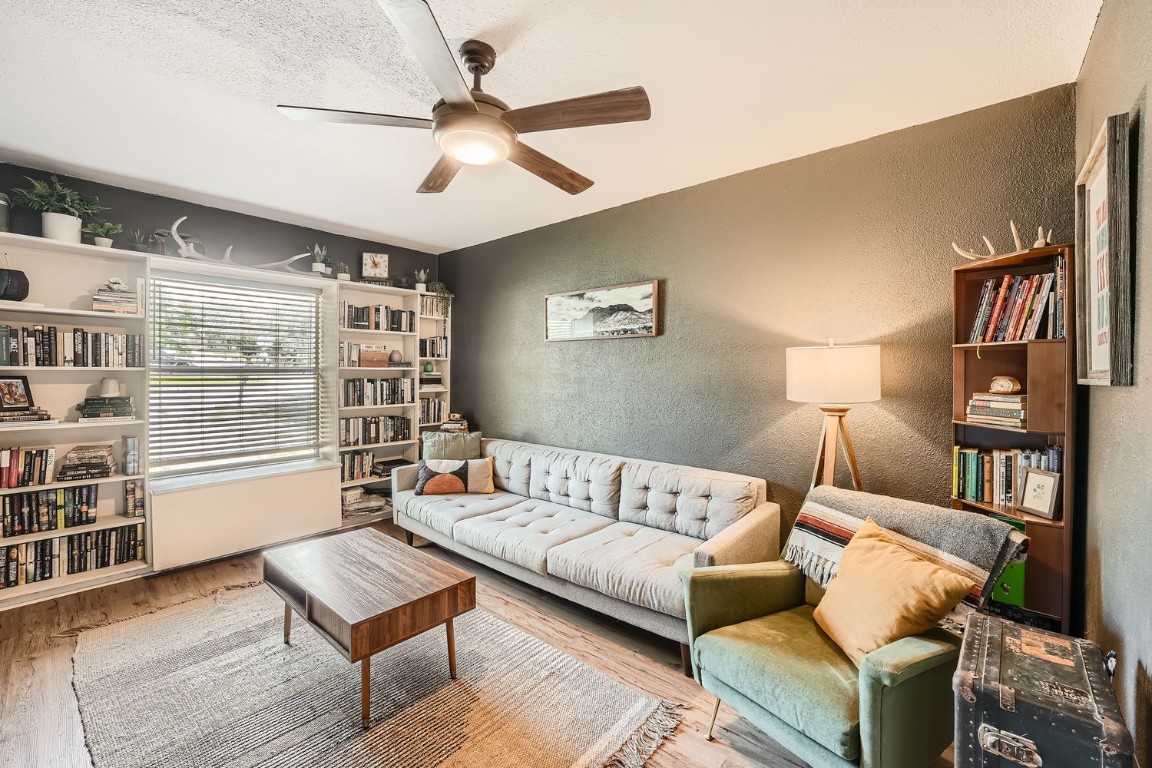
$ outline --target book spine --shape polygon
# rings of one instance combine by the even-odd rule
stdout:
[[[1017,420],[1026,418],[1026,409],[1014,409],[974,406],[969,405],[966,412],[970,416],[974,415],[996,417]]]
[[[1003,311],[1008,291],[1012,281],[1012,275],[1005,275],[1002,280],[989,320],[987,329],[982,340],[986,342],[994,341],[995,331]]]

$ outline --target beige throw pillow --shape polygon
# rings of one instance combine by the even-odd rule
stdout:
[[[890,537],[869,517],[844,549],[837,574],[814,613],[816,622],[858,667],[865,654],[899,639],[924,632],[937,624],[975,586],[972,580],[923,559]]]

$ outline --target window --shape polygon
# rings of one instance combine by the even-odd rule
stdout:
[[[203,275],[153,275],[150,298],[149,458],[155,473],[166,476],[270,464],[319,456],[319,292],[255,281],[237,281]]]

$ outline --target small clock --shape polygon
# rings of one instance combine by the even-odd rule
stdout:
[[[379,280],[388,278],[388,254],[374,253],[368,253],[363,253],[362,268],[362,278],[366,280]]]
[[[989,386],[989,391],[994,393],[1007,394],[1012,394],[1020,392],[1022,388],[1020,383],[1015,377],[1003,375],[993,377]]]

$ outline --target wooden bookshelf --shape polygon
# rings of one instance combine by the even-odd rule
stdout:
[[[1003,608],[1009,614],[1067,633],[1070,626],[1075,487],[1076,374],[1075,259],[1072,245],[1037,248],[956,266],[953,270],[953,439],[956,446],[984,451],[1011,450],[1039,451],[1055,444],[1063,451],[1056,519],[1052,520],[988,499],[952,498],[952,507],[1022,522],[1031,542],[1024,570],[1022,605]],[[1037,339],[971,342],[970,336],[980,308],[981,291],[987,279],[1002,280],[1005,275],[1026,277],[1054,272],[1057,261],[1063,258],[1064,270],[1062,329],[1051,326],[1051,312],[1044,319]],[[992,377],[1007,375],[1018,379],[1027,398],[1025,424],[1021,428],[967,421],[967,406],[974,393],[988,392]]]

